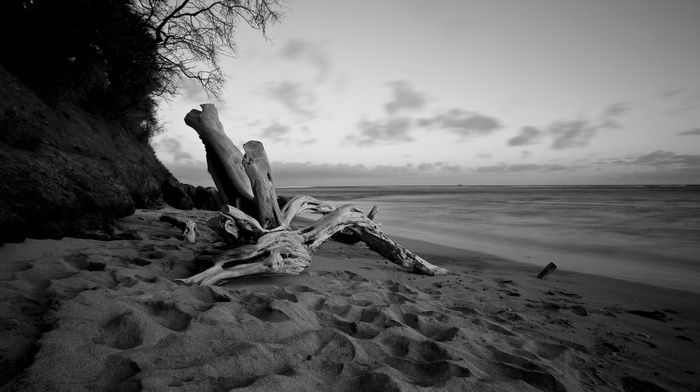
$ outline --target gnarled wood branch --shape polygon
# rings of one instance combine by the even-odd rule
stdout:
[[[277,202],[277,198],[273,183],[272,171],[263,145],[258,141],[248,141],[243,147],[246,152],[243,163],[247,174],[251,181],[254,196],[254,201],[258,209],[258,222],[265,228],[271,228],[278,227],[282,222],[282,215]]]
[[[381,232],[378,225],[372,219],[376,213],[376,207],[366,216],[351,204],[337,208],[308,196],[296,196],[290,199],[281,210],[278,206],[271,168],[262,143],[253,140],[243,145],[246,156],[242,155],[225,134],[213,104],[204,104],[201,112],[193,110],[186,117],[186,123],[194,128],[200,134],[212,162],[224,164],[225,170],[215,165],[209,169],[217,185],[225,186],[228,192],[254,202],[257,207],[257,219],[233,205],[224,205],[220,217],[207,223],[219,234],[227,245],[202,249],[197,260],[213,262],[212,267],[187,279],[178,279],[182,284],[217,284],[236,277],[257,274],[298,274],[309,266],[313,253],[329,238],[345,230],[344,237],[352,237],[363,241],[373,250],[394,263],[415,272],[432,275],[450,273],[445,269],[431,264],[390,239]],[[324,215],[309,227],[291,230],[291,221],[303,212],[319,213]]]
[[[243,155],[225,133],[222,125],[218,118],[218,113],[214,104],[201,104],[202,111],[192,109],[185,117],[185,123],[198,133],[205,146],[209,171],[218,189],[222,194],[225,204],[235,204],[238,196],[252,201],[254,197],[250,182],[242,163]]]

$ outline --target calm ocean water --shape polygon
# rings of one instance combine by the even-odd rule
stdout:
[[[407,187],[323,187],[278,189],[278,195],[305,194],[337,204],[353,203],[367,213],[374,204],[380,207],[375,221],[382,223],[382,230],[388,234],[424,240],[444,245],[496,255],[516,261],[544,266],[553,261],[560,269],[601,275],[667,287],[700,292],[700,186],[661,187],[643,186],[502,186],[471,186]]]

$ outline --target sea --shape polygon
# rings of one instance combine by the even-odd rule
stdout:
[[[700,292],[700,186],[695,185],[675,186],[389,186],[282,188],[277,190],[279,195],[305,194],[337,205],[354,204],[366,213],[375,205],[380,209],[375,219],[387,235],[421,240],[451,247],[490,254],[517,262],[534,264],[543,267],[552,261],[562,270],[599,275],[687,291]]]

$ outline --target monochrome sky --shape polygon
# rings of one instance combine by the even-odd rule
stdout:
[[[153,139],[157,155],[180,181],[196,185],[214,185],[207,172],[204,148],[196,133],[182,122],[186,113],[206,102],[215,103],[227,134],[239,148],[248,140],[262,141],[270,158],[276,186],[354,185],[525,184],[631,184],[700,183],[700,0],[601,0],[579,1],[543,0],[442,0],[438,1],[396,0],[289,0],[283,21],[268,30],[268,41],[242,24],[237,30],[237,57],[222,60],[228,78],[222,102],[212,100],[198,87],[188,83],[176,101],[162,104],[161,115],[167,131]]]

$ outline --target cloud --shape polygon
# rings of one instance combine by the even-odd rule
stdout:
[[[598,123],[593,123],[583,120],[563,121],[555,122],[548,127],[549,132],[553,138],[552,148],[559,149],[573,148],[586,146],[595,135],[601,130],[619,128],[620,124],[618,121],[619,117],[628,112],[631,108],[630,103],[613,103],[604,108],[600,116]]]
[[[677,114],[682,114],[695,111],[700,107],[700,95],[697,91],[682,89],[670,90],[660,94],[659,97],[670,103],[674,107],[667,111],[668,113]]]
[[[660,92],[659,97],[664,98],[674,97],[682,94],[685,93],[686,90],[680,89],[673,89],[661,93]]]
[[[546,136],[550,136],[552,140],[552,148],[556,150],[581,147],[587,146],[592,139],[599,131],[607,129],[614,129],[620,127],[619,118],[631,109],[631,104],[622,102],[611,104],[605,107],[599,117],[598,122],[591,122],[587,120],[567,120],[557,121],[543,127],[523,126],[518,135],[509,139],[508,146],[519,146],[535,144]]]
[[[595,134],[597,130],[597,127],[591,126],[587,121],[579,120],[572,121],[562,121],[551,124],[548,129],[553,138],[552,148],[557,149],[562,149],[580,147],[586,146]]]
[[[316,43],[299,39],[291,39],[285,43],[281,51],[281,57],[288,59],[306,61],[316,68],[317,72],[316,82],[321,82],[325,81],[331,69],[331,62],[325,52],[321,49],[321,45]]]
[[[440,114],[427,118],[422,118],[418,120],[418,126],[441,129],[454,133],[463,137],[487,135],[502,127],[499,121],[495,118],[457,108],[452,108]]]
[[[645,165],[657,167],[666,167],[673,166],[689,168],[700,168],[700,155],[680,155],[667,151],[658,150],[651,153],[635,156],[625,158],[621,160],[624,164]]]
[[[303,117],[314,118],[314,111],[308,108],[315,103],[315,97],[313,93],[304,87],[303,83],[284,81],[282,82],[270,82],[266,87],[266,94],[270,97],[280,102],[286,108],[293,113]]]
[[[576,166],[567,166],[559,164],[508,164],[502,163],[497,165],[476,167],[475,172],[483,174],[510,174],[528,172],[557,172],[573,170],[579,168]]]
[[[194,160],[196,161],[178,162],[165,162],[165,164],[168,169],[180,182],[196,186],[215,187],[214,183],[207,169],[207,163],[200,160]]]
[[[413,109],[414,110],[421,109],[426,105],[427,100],[423,94],[413,90],[409,83],[403,80],[393,81],[388,83],[392,90],[393,95],[392,100],[388,102],[384,105],[386,110],[390,115],[400,111]]]
[[[182,151],[182,146],[179,140],[172,138],[162,138],[159,142],[155,143],[155,148],[171,155],[172,155],[174,161],[179,161],[192,159],[192,155],[187,152]]]
[[[202,86],[198,83],[190,79],[185,79],[182,84],[181,91],[182,95],[186,101],[194,102],[198,104],[209,102],[211,100],[207,93]]]
[[[617,118],[626,113],[631,109],[631,105],[628,103],[613,103],[606,107],[601,115],[599,128],[619,128],[619,123],[617,122]]]
[[[270,139],[276,141],[286,142],[290,140],[285,136],[290,133],[291,129],[289,126],[283,125],[275,122],[263,129],[261,134],[261,138],[266,139]]]
[[[467,171],[463,167],[440,162],[398,165],[380,165],[372,167],[361,164],[351,164],[271,162],[273,168],[277,186],[301,186],[354,184],[375,185],[398,184],[424,184],[434,182],[439,183],[447,178],[446,183],[455,183],[457,177]]]
[[[416,165],[415,169],[420,172],[437,173],[451,173],[455,174],[464,172],[466,170],[464,168],[458,165],[450,165],[445,162],[426,162]],[[413,168],[413,165],[409,166]]]
[[[405,142],[413,141],[413,138],[409,135],[409,131],[411,120],[405,117],[400,117],[374,121],[364,120],[359,122],[358,127],[360,131],[360,136],[353,135],[346,137],[347,141],[353,142],[359,145],[368,145],[392,143]]]
[[[657,183],[700,183],[700,155],[694,155],[678,154],[667,151],[658,150],[650,153],[619,158],[604,160],[597,162],[602,165],[616,165],[632,167],[638,167],[639,170],[631,173],[613,174],[608,177],[620,181],[638,183],[648,182]]]
[[[700,136],[700,128],[695,128],[693,129],[678,133],[678,136]]]
[[[537,128],[529,126],[526,126],[521,128],[520,134],[508,140],[508,145],[513,146],[518,146],[534,144],[543,136],[543,131]]]

